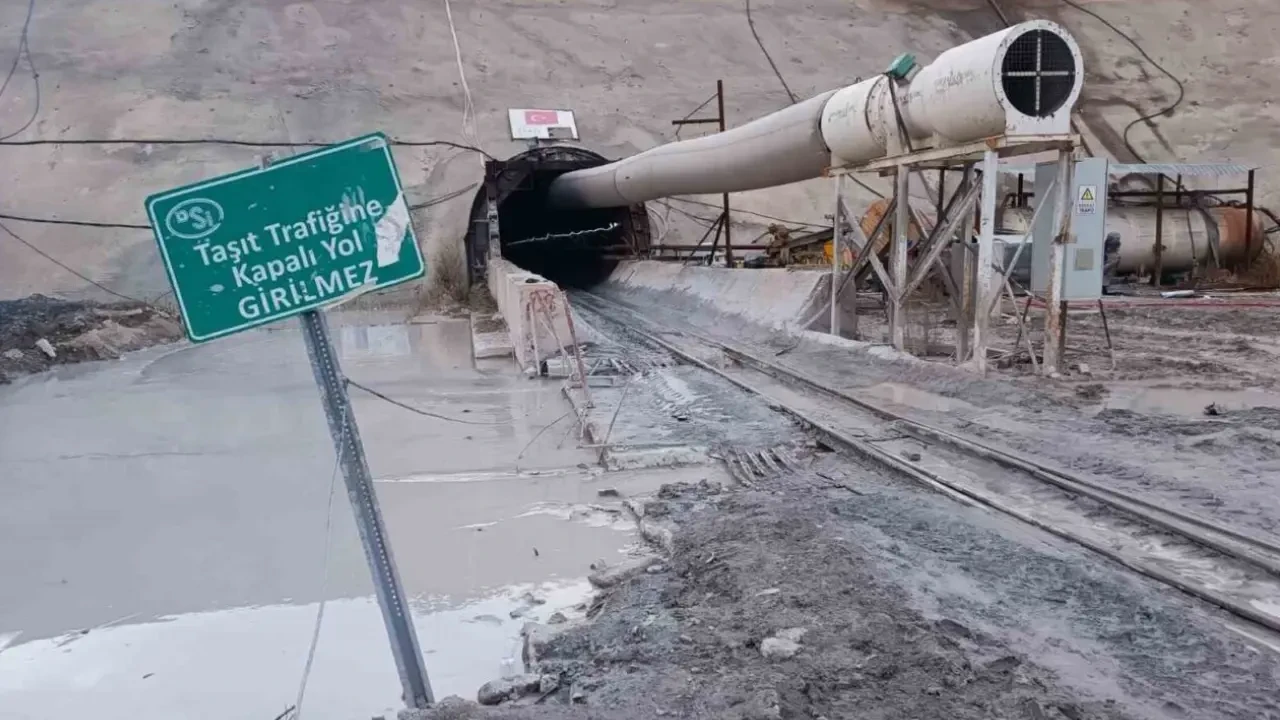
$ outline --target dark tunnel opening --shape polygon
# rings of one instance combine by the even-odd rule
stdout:
[[[564,287],[589,288],[605,280],[621,260],[643,254],[649,246],[649,226],[643,205],[613,208],[569,209],[554,207],[547,201],[551,181],[565,172],[604,164],[609,161],[593,152],[569,146],[547,146],[531,150],[504,161],[486,162],[486,181],[473,206],[472,231],[468,236],[473,281],[483,280],[491,234],[489,228],[490,204],[496,204],[499,251],[503,257],[524,269],[540,275]]]

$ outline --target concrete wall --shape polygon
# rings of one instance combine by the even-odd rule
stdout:
[[[490,258],[487,279],[489,289],[507,325],[514,354],[519,365],[528,372],[537,372],[540,362],[551,356],[562,355],[561,348],[568,348],[574,344],[568,317],[568,306],[564,295],[555,283],[521,269],[501,258]]]
[[[621,264],[604,287],[609,294],[648,299],[660,299],[665,304],[694,308],[705,306],[716,314],[733,316],[749,323],[773,328],[797,330],[806,328],[817,315],[816,326],[826,328],[830,314],[823,310],[828,307],[830,279],[829,271],[810,269],[736,269],[687,266],[675,262],[638,261]]]

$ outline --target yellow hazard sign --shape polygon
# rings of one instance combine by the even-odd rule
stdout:
[[[1078,189],[1076,207],[1076,215],[1094,215],[1097,211],[1097,207],[1098,189],[1096,185],[1080,185]]]

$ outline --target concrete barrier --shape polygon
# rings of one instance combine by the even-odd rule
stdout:
[[[566,298],[558,286],[542,277],[524,270],[501,258],[490,257],[488,265],[488,287],[507,325],[513,351],[518,363],[527,372],[537,372],[542,360],[561,353],[562,348],[568,349],[573,343]]]
[[[692,310],[705,309],[721,315],[732,315],[754,324],[776,329],[826,329],[829,324],[829,314],[823,311],[829,301],[830,272],[822,269],[739,269],[687,266],[677,263],[653,261],[634,261],[621,264],[605,284],[608,292],[660,300],[665,304],[674,304]]]

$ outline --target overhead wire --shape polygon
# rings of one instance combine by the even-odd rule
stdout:
[[[113,296],[127,301],[150,306],[150,304],[142,300],[116,291],[78,271],[55,258],[20,236],[0,221],[0,228],[9,236],[43,258],[75,276]]]
[[[0,141],[7,140],[25,131],[38,118],[41,102],[41,90],[39,80],[39,74],[34,64],[29,45],[29,29],[34,10],[34,0],[29,0],[28,11],[20,35],[17,50],[14,61],[3,84],[0,84],[0,96],[7,89],[21,59],[25,55],[30,70],[35,92],[34,105],[31,116],[23,125],[13,132],[0,136]]]
[[[1152,120],[1159,117],[1171,115],[1184,101],[1186,93],[1184,83],[1164,66],[1153,58],[1134,38],[1120,29],[1114,24],[1098,13],[1081,5],[1073,0],[1061,0],[1067,5],[1096,19],[1129,43],[1148,62],[1171,80],[1177,86],[1177,96],[1168,106],[1156,111],[1144,114],[1131,122],[1125,127],[1121,135],[1126,149],[1141,163],[1147,162],[1132,144],[1129,138],[1132,128],[1138,124]]]
[[[827,225],[787,219],[753,211],[739,209],[735,209],[735,213],[741,213],[788,224],[821,229],[825,229],[831,227]],[[673,196],[665,199],[686,203],[699,205],[719,209],[720,206],[708,202],[682,197],[677,197]]]
[[[768,51],[756,30],[751,10],[750,0],[745,0],[745,6],[748,23],[752,33],[758,45],[793,104],[798,103],[798,98],[792,91],[784,76]],[[856,184],[879,198],[884,199],[885,195],[854,175],[847,176]]]
[[[19,34],[19,38],[13,62],[4,80],[0,85],[0,96],[2,96],[8,86],[20,63],[27,41],[29,26],[34,13],[35,0],[29,0],[26,16],[21,30]]]
[[[4,219],[28,223],[54,225],[111,229],[151,230],[151,226],[144,224],[74,220],[70,220],[19,215],[8,213],[0,213],[0,221]],[[431,207],[456,198],[477,187],[480,183],[474,182],[465,186],[442,195],[409,205],[408,210],[419,210]]]
[[[462,124],[462,134],[467,141],[478,148],[480,143],[472,94],[466,76],[460,43],[452,12],[451,0],[443,0],[449,29],[451,35],[460,82],[464,97]]]
[[[85,145],[102,145],[106,146],[121,145],[220,145],[259,148],[318,148],[327,147],[335,143],[318,141],[296,142],[262,141],[222,138],[67,138],[63,139],[45,139],[14,141],[0,141],[0,146]],[[389,139],[390,145],[406,147],[420,147],[443,146],[478,153],[488,159],[497,159],[476,145],[445,140],[434,140],[424,141],[406,140],[393,137]]]
[[[780,70],[764,44],[755,26],[751,6],[751,0],[745,0],[745,8],[746,18],[751,32],[755,40],[788,96],[792,105],[798,102],[798,98],[789,86]]]
[[[676,124],[676,128],[673,135],[673,139],[677,141],[680,140],[680,135],[684,127],[683,122],[687,121],[703,109],[718,97],[718,92],[712,94],[700,104],[688,113]],[[662,229],[655,244],[660,246],[664,244],[667,235],[671,226],[670,219],[670,214],[672,209],[669,203],[662,203],[666,209],[666,213],[662,217]]]
[[[4,219],[23,222],[54,225],[100,228],[149,230],[151,226],[139,224],[68,220],[48,218],[41,218],[4,213],[0,213],[0,219]]]

